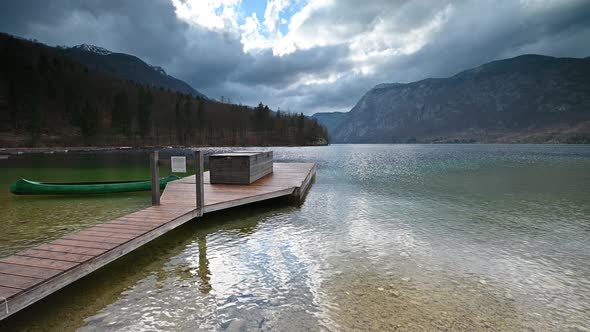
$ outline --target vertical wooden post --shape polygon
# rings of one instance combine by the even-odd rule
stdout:
[[[203,216],[204,200],[204,192],[203,171],[204,169],[203,156],[201,151],[197,150],[195,153],[195,165],[196,199],[196,204],[197,216]]]
[[[160,205],[160,192],[159,165],[158,161],[159,159],[159,155],[158,151],[154,151],[150,153],[150,160],[151,182],[152,206],[156,205]]]

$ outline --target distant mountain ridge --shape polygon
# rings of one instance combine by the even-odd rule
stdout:
[[[168,75],[164,69],[158,66],[154,66],[147,63],[135,56],[123,53],[113,52],[103,47],[87,44],[83,44],[72,47],[60,47],[62,54],[76,61],[81,63],[89,68],[115,77],[121,79],[133,81],[138,83],[145,84],[191,95],[197,97],[206,98],[206,96],[195,89],[185,82],[172,76]]]
[[[396,83],[379,84],[365,94],[348,113],[317,113],[312,115],[328,129],[333,143],[461,142],[520,142],[543,143],[549,142],[590,143],[590,58],[559,58],[537,55],[524,55],[488,63],[472,69],[466,70],[448,78],[431,78],[406,84]]]

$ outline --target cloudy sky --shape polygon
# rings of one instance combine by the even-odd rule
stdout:
[[[382,82],[408,82],[430,77],[443,77],[486,62],[526,53],[573,57],[590,57],[590,0],[488,0],[456,1],[430,0],[186,0],[1,0],[0,5],[0,31],[38,40],[50,45],[94,44],[115,51],[133,54],[154,65],[162,66],[170,74],[186,81],[198,90],[215,99],[225,96],[233,102],[253,105],[261,101],[273,108],[310,114],[326,111],[348,111],[367,90]]]

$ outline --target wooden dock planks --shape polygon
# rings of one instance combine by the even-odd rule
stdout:
[[[0,309],[7,305],[8,311],[0,310],[1,320],[62,288],[88,274],[199,215],[195,207],[196,195],[194,175],[169,183],[161,197],[161,205],[153,206],[65,236],[63,238],[22,251],[12,256],[0,258]],[[308,190],[315,172],[315,164],[307,163],[274,163],[274,173],[248,185],[236,185],[210,184],[208,172],[203,173],[204,181],[204,213],[220,210],[282,196],[290,196],[301,199]]]

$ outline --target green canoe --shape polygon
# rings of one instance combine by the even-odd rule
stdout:
[[[48,183],[31,181],[26,179],[20,179],[10,185],[10,191],[14,194],[91,194],[112,193],[125,192],[144,191],[151,190],[151,180],[127,181],[105,182],[68,183]],[[172,175],[160,179],[160,187],[164,188],[168,182],[179,179],[179,176]]]

